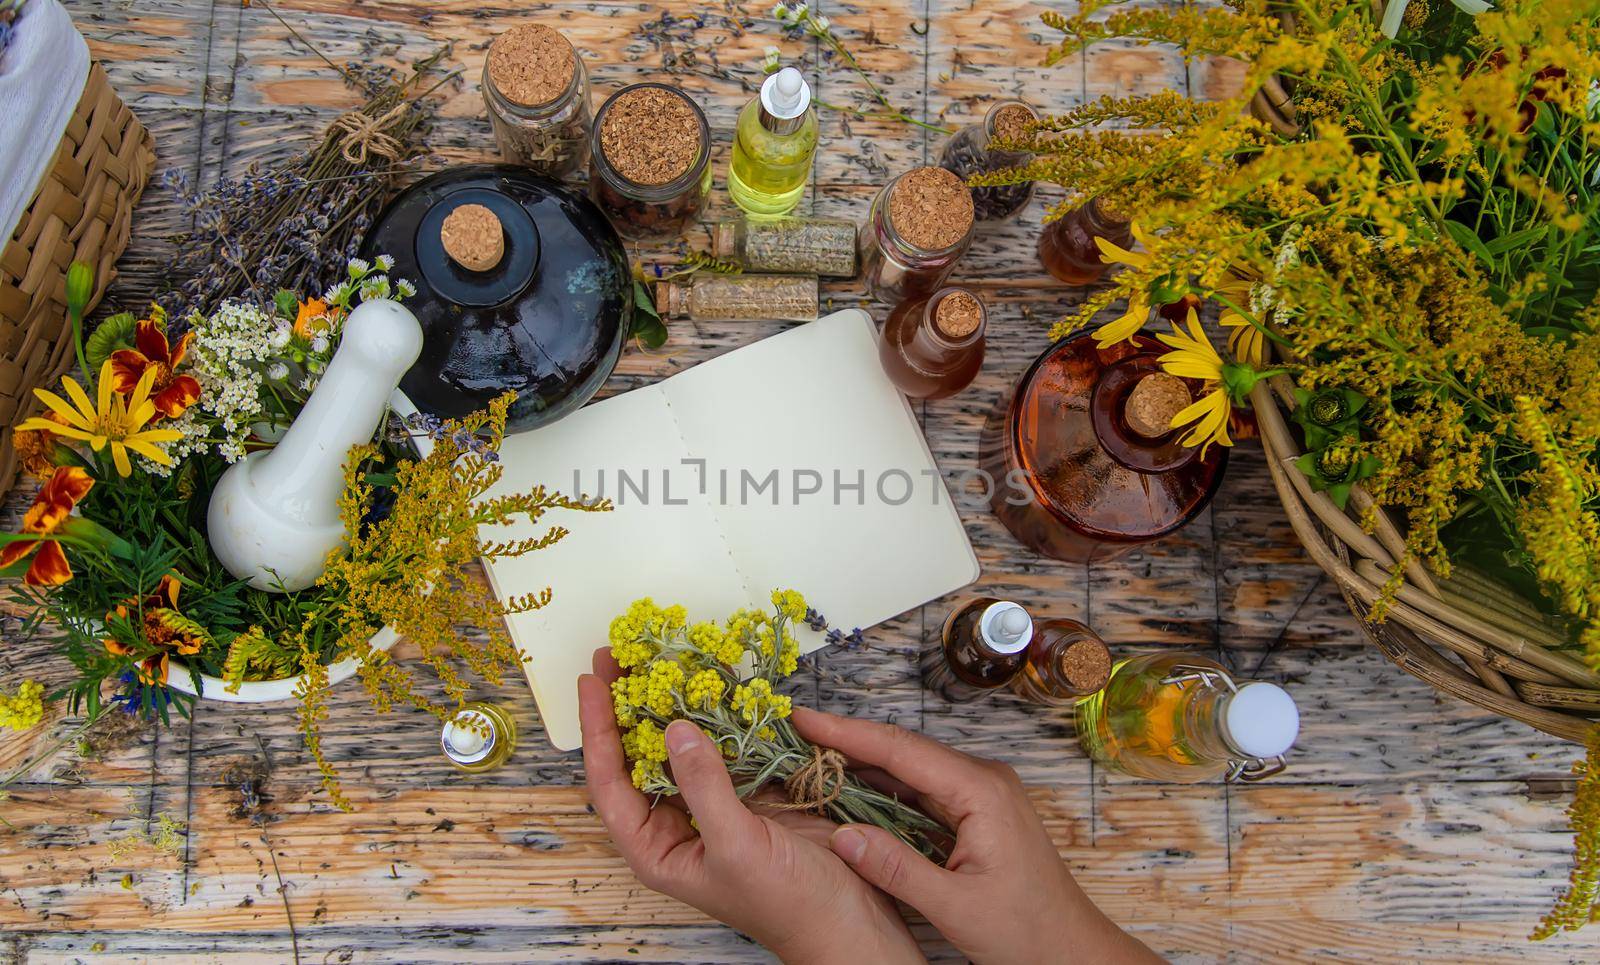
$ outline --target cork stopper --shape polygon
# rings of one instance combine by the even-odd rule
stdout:
[[[990,136],[997,140],[1013,142],[1022,138],[1027,125],[1037,119],[1035,114],[1028,106],[1018,102],[1011,102],[999,107],[990,119]]]
[[[1144,376],[1130,391],[1125,404],[1124,417],[1128,425],[1135,433],[1148,439],[1160,438],[1171,432],[1172,419],[1193,402],[1189,389],[1181,379],[1163,372],[1157,372]]]
[[[600,146],[605,159],[620,177],[635,184],[649,186],[668,184],[682,176],[694,166],[703,149],[700,119],[697,109],[684,95],[672,89],[654,86],[642,86],[626,90],[615,96],[605,108],[600,133]]]
[[[895,230],[908,244],[927,251],[937,251],[953,247],[969,234],[974,222],[974,205],[971,192],[957,175],[940,167],[921,167],[908,172],[896,181],[889,198],[889,219]]]
[[[660,281],[655,284],[655,302],[658,310],[663,317],[670,318],[682,317],[687,311],[688,286],[674,281]]]
[[[1081,693],[1090,693],[1102,689],[1108,681],[1112,667],[1111,655],[1105,644],[1097,639],[1083,638],[1071,643],[1060,656],[1060,670],[1062,675],[1075,690]]]
[[[737,222],[729,221],[716,223],[712,230],[711,241],[711,254],[718,258],[731,258],[735,256]]]
[[[487,206],[468,203],[455,208],[444,220],[440,229],[440,238],[446,253],[455,263],[470,271],[483,272],[494,268],[501,260],[505,252],[504,233],[499,219]]]
[[[958,288],[941,298],[935,311],[934,324],[939,333],[949,339],[958,340],[971,336],[983,323],[985,310],[975,294]]]
[[[541,107],[557,100],[571,84],[577,61],[571,44],[560,32],[541,24],[519,24],[499,35],[490,45],[487,63],[489,78],[500,94],[513,103],[525,107]]]

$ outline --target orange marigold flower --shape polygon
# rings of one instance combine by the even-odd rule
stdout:
[[[325,300],[316,298],[299,302],[296,319],[293,325],[293,333],[301,339],[310,340],[319,332],[331,326],[333,317]]]
[[[166,685],[169,671],[169,659],[172,654],[191,655],[199,652],[206,642],[205,632],[182,614],[177,607],[182,582],[175,573],[162,576],[155,591],[145,598],[140,609],[140,631],[146,643],[158,649],[141,661],[137,669],[138,678],[148,686]],[[117,656],[131,655],[135,650],[110,636],[101,640],[108,652]],[[117,605],[115,611],[107,616],[127,620],[133,600]]]
[[[65,554],[57,540],[48,538],[66,522],[72,510],[94,485],[94,481],[84,469],[73,465],[57,468],[40,489],[33,504],[26,512],[23,522],[23,535],[36,537],[17,539],[0,547],[0,570],[11,566],[32,553],[37,552],[24,577],[24,583],[33,586],[57,586],[70,581],[73,575]]]
[[[202,389],[195,378],[186,374],[177,374],[176,370],[187,353],[194,332],[185,333],[174,346],[170,343],[166,334],[154,319],[138,321],[135,332],[136,349],[122,349],[112,353],[111,360],[114,387],[119,394],[127,395],[133,392],[147,369],[155,370],[150,398],[159,413],[168,418],[176,418],[199,398]]]
[[[43,482],[48,480],[57,468],[54,458],[58,437],[54,432],[43,428],[30,430],[19,429],[14,432],[12,442],[20,465],[24,473]],[[52,412],[46,412],[44,419],[59,423],[59,418]]]

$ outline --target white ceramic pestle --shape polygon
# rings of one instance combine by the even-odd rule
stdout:
[[[373,300],[357,306],[346,321],[341,341],[319,384],[280,442],[270,450],[253,453],[224,473],[213,493],[207,512],[208,540],[228,572],[261,590],[290,592],[310,587],[324,570],[328,555],[347,540],[336,503],[344,487],[343,469],[349,448],[372,440],[390,396],[420,353],[424,339],[416,316],[393,300]]]

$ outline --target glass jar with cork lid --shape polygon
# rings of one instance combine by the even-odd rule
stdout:
[[[992,106],[981,122],[967,126],[950,137],[941,153],[940,165],[964,180],[973,176],[1021,166],[1032,156],[1027,150],[998,149],[996,143],[1021,143],[1029,125],[1037,120],[1037,114],[1024,102],[1008,99]],[[1036,189],[1033,181],[1025,181],[1018,184],[972,187],[976,218],[980,221],[1003,221],[1015,217],[1030,201]]]
[[[947,287],[927,297],[909,300],[896,307],[885,322],[879,339],[880,359],[891,381],[906,395],[913,398],[934,399],[952,396],[971,383],[981,368],[985,350],[986,313],[982,302],[975,293],[960,287]]]
[[[498,145],[505,159],[552,178],[562,179],[578,172],[588,159],[591,119],[589,80],[585,66],[570,42],[560,32],[541,24],[519,24],[496,37],[488,51],[481,86]]]
[[[860,234],[861,267],[868,292],[880,301],[893,302],[932,294],[942,286],[970,244],[974,222],[973,197],[964,183],[951,172],[939,167],[920,167],[907,172],[890,181],[873,199],[867,223]]]
[[[980,437],[980,468],[1000,484],[994,485],[989,503],[999,519],[1017,539],[1043,555],[1070,562],[1092,563],[1106,560],[1177,531],[1203,511],[1220,485],[1228,459],[1225,446],[1185,447],[1170,421],[1204,391],[1204,382],[1176,377],[1161,370],[1159,359],[1167,347],[1143,332],[1126,341],[1100,348],[1091,332],[1080,332],[1049,347],[1026,372],[1011,397],[991,412]]]
[[[609,97],[597,113],[591,137],[590,194],[622,236],[635,240],[660,239],[681,233],[697,218],[711,192],[712,171],[709,165],[711,145],[709,126],[701,108],[682,92],[664,84],[647,83],[628,86]]]

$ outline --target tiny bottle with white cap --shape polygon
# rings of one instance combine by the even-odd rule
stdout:
[[[495,769],[508,761],[518,742],[515,720],[505,709],[495,704],[479,701],[466,703],[444,726],[441,736],[441,746],[445,755],[457,769],[471,773],[480,773]]]
[[[1081,746],[1094,760],[1117,771],[1138,777],[1178,783],[1192,783],[1214,779],[1257,781],[1286,769],[1286,755],[1299,733],[1299,715],[1294,701],[1286,691],[1271,683],[1257,681],[1237,683],[1218,662],[1190,653],[1139,656],[1117,663],[1105,688],[1076,705],[1076,725]]]
[[[811,176],[812,163],[818,140],[818,122],[809,87],[798,69],[787,67],[767,77],[758,94],[742,111],[737,122],[729,174],[729,194],[739,207],[754,215],[783,215],[795,209]]]
[[[1033,637],[1033,621],[1027,611],[1017,603],[990,598],[977,598],[959,607],[948,616],[942,628],[940,645],[927,649],[922,660],[923,685],[948,700],[960,702],[978,698],[1009,685],[1026,663],[1028,646]]]

